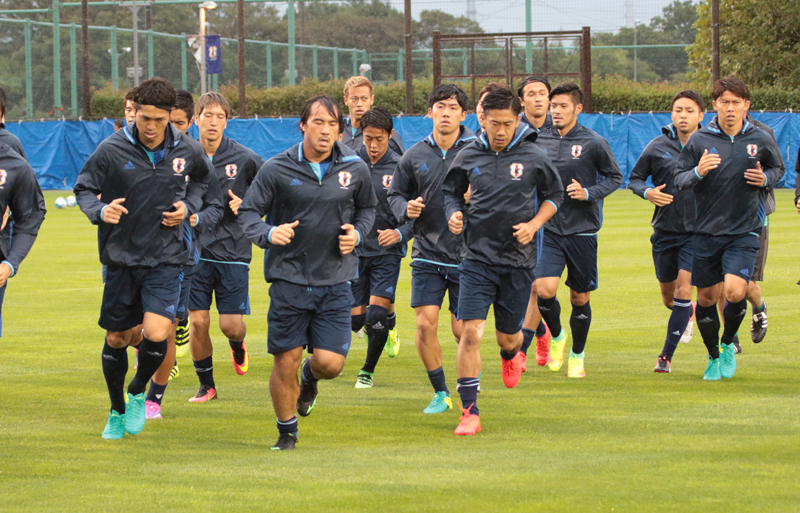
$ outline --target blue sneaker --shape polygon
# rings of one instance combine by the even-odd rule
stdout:
[[[737,367],[734,347],[733,343],[727,344],[721,344],[720,365],[720,375],[724,378],[732,378],[734,375]]]
[[[709,361],[703,377],[704,380],[716,381],[721,379],[720,370],[720,359],[714,359],[709,355],[708,357]]]
[[[135,396],[127,392],[128,402],[125,420],[125,430],[128,434],[135,435],[141,432],[145,424],[146,416],[145,394],[141,393]]]
[[[430,405],[424,409],[422,413],[433,414],[443,413],[451,409],[452,409],[452,401],[448,393],[444,391],[440,391],[435,393]]]
[[[125,414],[120,415],[116,410],[111,410],[107,423],[102,434],[102,438],[107,439],[123,439],[125,432]]]

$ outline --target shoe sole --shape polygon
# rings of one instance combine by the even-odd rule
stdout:
[[[195,397],[189,399],[188,402],[195,403],[199,403],[208,402],[212,400],[216,400],[219,396],[215,393],[210,399],[205,399],[205,395],[203,398],[199,398]]]
[[[460,436],[471,436],[476,434],[482,431],[481,427],[480,426],[473,432],[455,432],[455,435]]]

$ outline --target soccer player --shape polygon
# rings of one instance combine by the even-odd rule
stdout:
[[[270,251],[265,267],[265,279],[269,282],[268,349],[275,359],[270,381],[270,390],[280,436],[273,450],[292,450],[297,442],[298,423],[295,411],[302,416],[308,416],[316,405],[319,379],[333,379],[341,373],[351,342],[351,309],[353,299],[349,282],[357,277],[358,261],[354,249],[370,230],[374,221],[377,201],[367,167],[362,160],[336,139],[343,128],[342,114],[335,99],[325,96],[314,96],[306,102],[301,114],[300,126],[304,141],[267,161],[258,172],[239,209],[239,222],[248,240]],[[305,346],[313,355],[303,360],[300,384],[297,376]]]
[[[703,380],[732,378],[736,370],[736,360],[732,341],[746,313],[746,290],[754,268],[759,246],[758,239],[764,224],[763,194],[766,187],[777,184],[783,174],[777,146],[769,135],[744,119],[749,106],[750,93],[746,83],[734,78],[725,78],[715,82],[712,89],[713,106],[717,113],[712,122],[695,133],[682,150],[675,173],[675,183],[679,189],[694,189],[696,212],[692,281],[697,288],[696,322],[710,356]],[[722,353],[719,344],[720,321],[716,305],[720,292],[728,302],[724,309],[725,324],[722,336]]]
[[[0,86],[0,142],[5,144],[22,157],[27,160],[27,158],[22,145],[19,139],[5,128],[5,119],[7,99],[4,89]]]
[[[361,118],[372,106],[374,102],[374,97],[372,84],[366,77],[355,76],[348,79],[344,86],[344,101],[350,115],[346,119],[340,141],[357,153],[364,144],[360,122]],[[393,152],[400,155],[405,152],[400,134],[393,130],[390,140],[389,145]]]
[[[504,85],[496,82],[491,82],[482,88],[479,92],[475,107],[475,111],[478,122],[481,127],[481,129],[485,131],[485,121],[484,114],[482,106],[482,102],[486,95],[494,91],[505,87]]]
[[[359,151],[359,155],[369,167],[372,185],[377,197],[376,219],[372,227],[356,250],[358,258],[358,278],[352,282],[352,291],[354,298],[351,321],[353,332],[367,324],[368,346],[366,360],[357,377],[355,388],[371,388],[374,383],[374,372],[384,347],[389,357],[395,357],[399,349],[399,340],[390,338],[390,332],[396,328],[396,317],[394,301],[402,260],[407,250],[407,243],[412,237],[413,222],[399,222],[392,212],[387,200],[387,194],[396,166],[401,157],[388,148],[393,126],[391,114],[383,107],[373,107],[362,115],[361,122],[364,144]]]
[[[521,116],[521,120],[537,131],[549,128],[553,124],[551,115],[549,111],[549,95],[551,91],[551,86],[547,78],[540,76],[529,76],[522,81],[518,89],[518,95],[522,104],[524,109]]]
[[[158,76],[144,81],[135,91],[134,99],[136,110],[135,121],[104,140],[90,157],[78,176],[74,191],[81,209],[93,224],[99,225],[100,261],[108,266],[99,324],[107,331],[102,354],[102,363],[112,407],[102,437],[112,439],[123,438],[125,433],[138,434],[145,425],[145,389],[149,380],[162,363],[167,351],[167,337],[172,330],[181,286],[181,269],[190,256],[181,222],[199,210],[210,174],[210,165],[199,144],[169,125],[169,114],[175,103],[175,93],[171,84]],[[126,348],[135,336],[134,330],[141,325],[144,337],[139,345],[138,369],[127,390],[128,405],[125,400],[124,383],[128,367]]]
[[[231,112],[230,105],[223,95],[217,92],[209,92],[199,98],[195,105],[195,119],[200,135],[200,142],[207,156],[212,161],[222,198],[226,204],[221,221],[213,225],[203,226],[206,220],[201,217],[193,225],[200,235],[200,261],[193,272],[188,305],[191,319],[190,346],[196,372],[200,381],[200,388],[190,402],[205,402],[216,398],[217,393],[213,375],[213,348],[210,336],[210,309],[213,296],[219,315],[219,328],[228,340],[235,372],[239,375],[245,375],[250,367],[245,338],[247,329],[242,316],[250,314],[249,289],[249,265],[252,255],[252,245],[245,237],[237,221],[238,211],[245,193],[264,161],[250,149],[223,135]]]
[[[126,123],[124,119],[122,118],[115,118],[114,120],[113,127],[115,132],[124,127]]]
[[[630,179],[630,187],[633,193],[655,204],[655,209],[651,224],[654,230],[651,239],[653,259],[664,305],[671,310],[665,343],[654,371],[662,374],[671,372],[671,360],[679,342],[689,328],[690,320],[693,314],[691,277],[693,249],[692,244],[695,217],[694,194],[688,190],[678,191],[675,185],[673,177],[680,153],[692,134],[698,130],[705,111],[705,103],[701,95],[690,89],[677,94],[672,100],[671,109],[672,123],[662,128],[662,135],[655,138],[647,145],[632,171]],[[653,186],[645,183],[649,176]]]
[[[477,139],[472,131],[460,124],[466,119],[469,97],[458,87],[451,84],[443,84],[433,89],[428,98],[428,115],[433,121],[433,132],[406,152],[398,164],[388,194],[389,203],[397,219],[401,221],[413,219],[412,284],[411,306],[416,310],[416,347],[434,391],[434,397],[423,412],[431,414],[442,413],[453,407],[442,364],[442,351],[437,334],[439,314],[445,294],[449,294],[449,307],[451,314],[451,330],[457,342],[461,339],[463,325],[456,317],[459,293],[459,267],[463,245],[463,237],[450,232],[445,214],[442,186],[447,171],[458,153],[469,143]]]
[[[535,272],[539,309],[551,333],[550,347],[547,364],[551,371],[558,371],[563,364],[567,333],[562,329],[560,317],[561,308],[556,295],[560,280],[565,267],[569,270],[565,283],[570,290],[572,347],[568,361],[568,377],[581,378],[585,376],[584,351],[591,323],[590,292],[598,288],[597,249],[597,233],[602,226],[602,200],[622,185],[622,175],[616,160],[606,140],[593,131],[579,124],[577,118],[582,109],[583,93],[575,83],[563,83],[552,89],[549,96],[553,126],[540,132],[535,144],[542,148],[557,168],[562,182],[566,187],[566,196],[557,213],[544,227],[543,245]]]
[[[134,97],[135,95],[135,88],[130,88],[126,94],[124,100],[124,113],[125,121],[126,125],[134,121],[136,116],[136,110]]]
[[[8,279],[16,275],[22,262],[34,244],[46,212],[43,196],[34,172],[26,159],[5,142],[0,141],[0,212],[9,212],[14,219],[13,238],[3,240],[0,246],[0,337],[2,333],[2,307]],[[3,229],[6,229],[6,219],[3,219]],[[0,107],[5,102],[1,98]]]
[[[537,132],[552,127],[552,117],[549,111],[549,94],[552,86],[544,76],[529,76],[524,79],[520,85],[517,92],[523,107],[521,119]],[[526,314],[522,329],[523,337],[523,342],[521,350],[521,364],[523,373],[527,371],[527,352],[535,336],[536,339],[536,361],[538,366],[544,366],[547,362],[551,335],[547,325],[543,322],[541,314],[538,308],[538,296],[535,281],[532,286]],[[537,244],[540,249],[544,233],[542,229],[537,234]]]
[[[180,349],[178,336],[181,325],[188,325],[189,312],[188,302],[193,272],[199,260],[200,252],[198,245],[198,238],[202,230],[212,230],[223,216],[223,203],[218,181],[211,179],[203,196],[203,204],[200,211],[183,221],[185,235],[191,236],[190,256],[182,271],[183,277],[175,322],[167,340],[167,354],[164,361],[152,377],[150,386],[145,402],[146,420],[162,418],[161,407],[166,388],[169,381],[180,376],[176,358]],[[194,105],[191,94],[179,88],[176,92],[176,105],[170,114],[170,123],[188,136],[188,130],[191,125],[181,121],[186,119],[188,112],[194,118]],[[188,328],[185,333],[187,342],[183,345],[188,352]],[[198,225],[197,220],[202,217],[203,223]]]
[[[473,435],[481,430],[477,400],[481,364],[479,323],[485,321],[490,307],[494,305],[497,342],[501,350],[503,380],[506,387],[512,388],[517,385],[522,371],[518,354],[522,342],[521,329],[533,280],[533,269],[536,263],[535,235],[539,229],[556,211],[563,198],[563,188],[556,169],[544,153],[533,144],[537,133],[525,124],[520,127],[520,101],[510,89],[504,88],[488,93],[482,102],[486,132],[460,152],[452,164],[443,184],[445,211],[451,232],[459,236],[464,230],[465,252],[460,267],[460,285],[458,319],[464,323],[457,354],[458,386],[463,414],[455,435]],[[471,199],[468,211],[463,197],[468,187],[472,188]],[[537,200],[539,195],[547,199],[539,208]]]
[[[764,226],[759,238],[759,249],[754,270],[748,285],[746,296],[747,301],[751,304],[753,313],[750,326],[751,340],[755,343],[760,343],[765,338],[767,330],[767,308],[762,296],[762,291],[759,284],[763,279],[768,250],[769,236],[769,216],[775,212],[776,206],[773,186],[764,187],[762,200],[765,210]],[[748,111],[745,120],[768,133],[777,146],[777,142],[773,130],[769,126],[752,118]],[[737,332],[733,339],[734,352],[740,354],[742,350]],[[725,305],[725,298],[721,294],[718,303],[718,310],[722,316]],[[781,159],[782,168],[785,173],[785,165],[778,149],[777,152]],[[774,185],[781,187],[780,183]]]
[[[176,89],[176,104],[170,114],[170,123],[189,137],[188,131],[194,122],[194,100],[192,94],[183,89]],[[178,321],[175,340],[176,348],[176,357],[181,358],[189,352],[189,322],[187,301],[181,301],[181,306],[187,306],[187,309],[178,312]],[[194,269],[194,265],[185,270],[181,297],[188,300],[188,292],[191,281],[189,275]],[[177,361],[173,370],[177,376]],[[218,220],[214,220],[210,225],[214,226]],[[217,213],[216,209],[207,213]],[[218,187],[214,187],[214,191],[218,191]],[[215,207],[217,202],[213,201]],[[197,241],[193,239],[194,244]]]

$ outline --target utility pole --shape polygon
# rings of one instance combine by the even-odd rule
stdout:
[[[405,67],[404,71],[405,77],[406,114],[411,115],[414,109],[413,92],[413,82],[412,35],[411,0],[404,0],[404,6],[405,28],[404,32],[405,46]]]
[[[238,82],[239,104],[239,117],[243,117],[247,115],[246,97],[245,84],[246,80],[245,57],[245,38],[244,5],[244,0],[238,0],[237,4],[238,28]]]
[[[712,82],[718,81],[721,77],[720,64],[720,21],[719,0],[711,0],[711,13],[712,59]]]
[[[634,37],[633,41],[634,49],[634,72],[633,81],[636,82],[638,77],[637,70],[638,66],[637,51],[637,38],[638,20],[634,20]]]

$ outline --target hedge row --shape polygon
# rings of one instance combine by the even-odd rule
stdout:
[[[676,93],[691,86],[685,84],[651,83],[635,83],[620,77],[594,78],[593,85],[594,112],[668,111],[671,100]],[[316,94],[328,94],[342,103],[344,80],[321,82],[306,80],[293,87],[254,88],[249,86],[246,90],[248,116],[297,116],[307,98]],[[751,90],[751,109],[781,111],[800,108],[800,90],[787,90],[776,88]],[[121,117],[123,113],[123,100],[125,92],[108,86],[94,93],[91,103],[93,118],[104,118]],[[395,83],[375,85],[376,104],[398,114],[405,110],[405,83]],[[414,82],[414,108],[416,113],[424,113],[427,109],[427,94],[433,86],[429,79]],[[225,95],[232,107],[234,115],[238,114],[239,99],[237,85],[225,85],[220,87],[220,92]],[[711,108],[710,90],[700,90]],[[475,88],[480,89],[487,81],[480,81]]]

